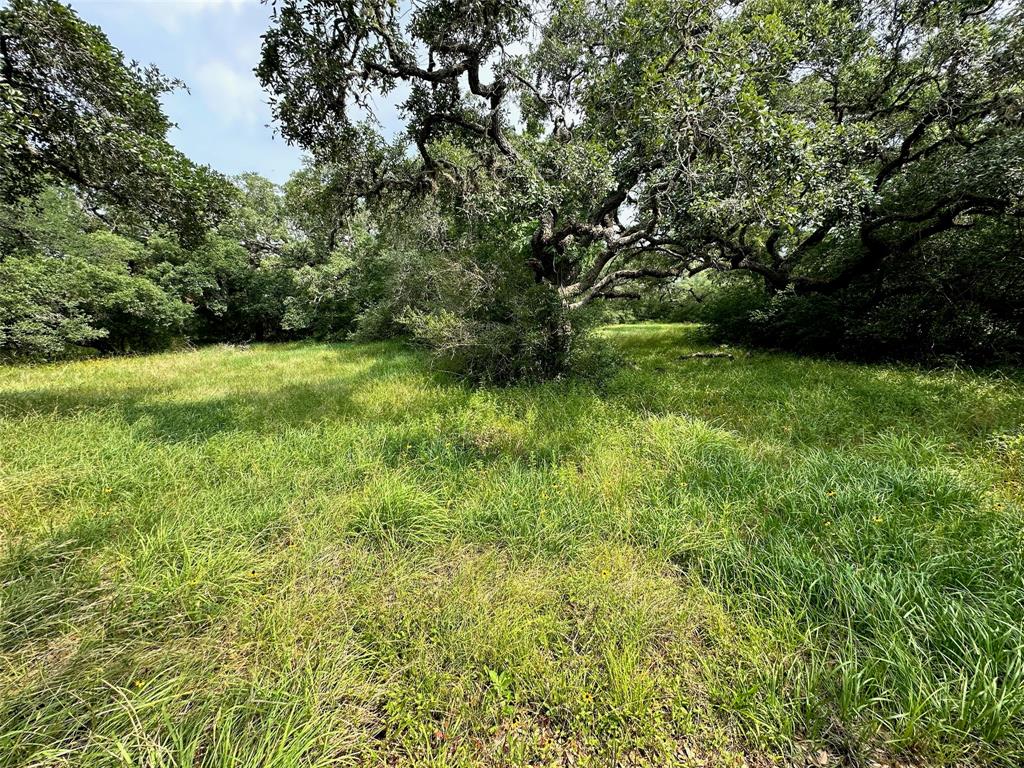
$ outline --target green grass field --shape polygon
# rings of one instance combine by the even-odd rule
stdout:
[[[1024,378],[820,362],[759,352],[729,360],[680,360],[701,345],[692,326],[612,327],[604,332],[632,361],[602,385],[573,382],[476,391],[430,370],[421,355],[395,345],[268,345],[0,370],[0,766],[179,766],[762,765],[895,763],[1020,765],[1024,752]]]

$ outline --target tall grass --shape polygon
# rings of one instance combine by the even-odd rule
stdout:
[[[286,345],[231,348],[0,371],[0,766],[675,765],[754,765],[822,758],[856,765],[911,759],[933,764],[1017,765],[1024,762],[1024,381],[1017,376],[848,365],[757,353],[731,361],[679,359],[701,345],[693,327],[646,325],[605,330],[631,361],[602,385],[569,382],[476,391],[432,373],[419,355],[392,345]]]

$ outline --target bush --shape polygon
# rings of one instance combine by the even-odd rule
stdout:
[[[343,338],[353,326],[355,318],[350,277],[354,266],[352,259],[336,253],[325,264],[316,266],[305,265],[294,272],[294,290],[284,301],[283,329],[323,340],[335,340]]]
[[[310,326],[285,326],[286,313],[302,287],[298,282],[311,271],[302,241],[291,237],[275,215],[273,185],[256,185],[251,178],[244,194],[239,194],[230,218],[217,230],[207,232],[202,240],[186,248],[175,235],[160,231],[111,230],[108,221],[117,220],[117,212],[107,211],[102,218],[89,212],[72,190],[52,186],[33,198],[0,208],[0,260],[6,259],[0,323],[0,350],[4,356],[53,360],[70,354],[83,345],[108,354],[166,349],[175,339],[186,337],[200,342],[284,338],[317,334],[331,308],[325,303],[317,305],[319,313]],[[351,313],[342,321],[351,326]]]
[[[82,307],[82,299],[69,280],[66,271],[32,258],[10,257],[0,263],[0,357],[11,358],[48,360],[66,356],[80,346],[102,338],[107,332],[93,325],[92,320]]]
[[[95,345],[100,351],[121,353],[157,351],[168,348],[173,340],[181,335],[187,322],[192,315],[191,308],[149,280],[117,269],[104,269],[91,265],[82,265],[77,275],[76,290],[80,292],[80,304],[93,323],[104,331],[104,335],[97,337]]]
[[[699,311],[695,314],[698,320],[707,324],[715,336],[726,339],[748,342],[752,342],[756,334],[752,325],[753,314],[765,310],[770,298],[758,280],[752,276],[736,273],[725,273],[712,283],[704,296]]]
[[[716,285],[701,306],[700,316],[717,339],[788,349],[797,352],[867,360],[896,359],[935,362],[953,359],[970,363],[1018,363],[1024,359],[1024,284],[1016,274],[1020,239],[1008,223],[996,222],[968,233],[955,232],[935,240],[897,265],[890,265],[883,277],[869,277],[831,295],[816,294],[798,295],[790,291],[769,293],[756,278],[727,274],[718,277]]]
[[[703,273],[692,278],[677,282],[653,285],[647,294],[633,303],[632,312],[637,321],[647,321],[679,323],[700,321],[705,296],[713,289],[713,285]]]
[[[7,357],[52,360],[72,354],[83,345],[104,352],[134,352],[164,349],[181,333],[192,312],[191,308],[146,278],[132,275],[117,265],[98,265],[76,257],[57,259],[34,255],[9,258],[0,264],[0,347]]]
[[[435,303],[429,308],[407,308],[399,318],[417,341],[427,347],[450,369],[476,382],[502,384],[517,381],[555,378],[569,370],[576,331],[555,290],[549,286],[537,284],[522,265],[524,260],[513,257],[498,263],[464,263],[450,270],[444,285],[438,290]]]

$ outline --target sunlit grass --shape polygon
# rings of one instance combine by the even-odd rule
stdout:
[[[208,349],[148,357],[0,369],[0,766],[634,765],[756,765],[826,752],[836,761],[919,757],[934,764],[1024,762],[1024,432],[1024,381],[1007,375],[860,366],[739,352],[734,360],[680,360],[701,345],[695,328],[647,325],[606,329],[631,362],[602,385],[569,382],[476,391],[430,371],[423,357],[397,345],[287,345]]]

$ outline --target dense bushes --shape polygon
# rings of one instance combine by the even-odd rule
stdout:
[[[361,300],[366,308],[357,319],[357,336],[409,334],[414,342],[428,349],[445,368],[476,382],[502,384],[517,381],[540,381],[572,373],[589,373],[600,367],[595,360],[605,354],[596,341],[585,332],[592,321],[589,312],[570,311],[553,285],[538,282],[522,256],[529,243],[528,236],[514,227],[441,215],[435,205],[426,205],[391,219],[386,228],[379,229],[373,254],[361,253],[356,260],[362,267],[354,273],[353,284],[363,292]]]
[[[85,352],[120,353],[165,349],[178,340],[199,342],[286,339],[304,335],[327,336],[350,330],[353,313],[338,303],[320,301],[326,291],[336,291],[329,258],[318,268],[304,239],[288,228],[282,212],[283,202],[277,189],[263,178],[242,177],[229,217],[197,244],[185,247],[174,233],[136,231],[116,225],[116,212],[89,211],[75,193],[65,187],[52,187],[33,198],[3,207],[0,217],[0,357],[49,360]],[[316,281],[309,274],[319,268]]]
[[[710,273],[654,289],[636,301],[595,303],[585,312],[567,310],[557,293],[523,266],[521,233],[494,231],[445,219],[433,205],[413,206],[392,215],[362,213],[330,238],[321,237],[316,223],[298,214],[297,186],[281,190],[258,176],[241,177],[230,215],[200,243],[186,248],[172,232],[137,233],[87,209],[71,190],[53,186],[34,198],[3,209],[0,225],[0,357],[45,360],[90,353],[118,353],[160,350],[179,342],[410,337],[433,351],[445,366],[478,381],[497,382],[548,378],[594,364],[582,361],[595,353],[584,329],[595,322],[646,320],[705,322],[719,339],[813,353],[868,359],[961,360],[978,363],[1021,360],[1024,355],[1024,284],[1017,278],[1022,240],[1019,225],[999,220],[931,240],[873,279],[856,281],[842,291],[801,295],[791,290],[770,292],[759,278],[740,272]]]
[[[156,349],[167,345],[172,337],[180,334],[191,311],[180,295],[157,282],[151,252],[141,243],[110,231],[83,209],[74,195],[63,189],[48,189],[38,198],[4,211],[4,253],[0,268],[0,352],[9,357],[53,359],[71,354],[84,348],[119,352]]]
[[[409,207],[400,214],[373,217],[364,212],[331,240],[319,237],[314,223],[297,215],[296,187],[283,191],[257,176],[241,177],[230,215],[200,243],[187,248],[170,232],[137,233],[108,223],[65,187],[51,187],[35,198],[4,208],[0,222],[0,357],[47,360],[87,353],[118,353],[160,350],[179,342],[409,337],[432,350],[445,366],[480,382],[550,378],[580,367],[593,351],[584,331],[590,323],[640,320],[703,321],[719,339],[810,353],[870,359],[962,360],[974,363],[1020,361],[1024,355],[1024,284],[1017,278],[1022,240],[1019,224],[999,220],[934,239],[879,274],[832,293],[771,292],[754,276],[739,272],[713,273],[652,290],[637,301],[596,303],[585,313],[567,311],[554,288],[538,282],[523,265],[524,238],[514,231],[487,231],[444,219],[433,206]]]
[[[759,279],[735,274],[719,276],[701,303],[684,303],[680,311],[690,311],[707,324],[719,338],[810,353],[865,359],[903,359],[932,362],[955,359],[971,363],[1020,362],[1024,357],[1024,283],[1019,276],[1023,243],[1019,223],[996,220],[969,232],[954,231],[914,251],[874,279],[857,281],[837,293],[800,295],[791,291],[769,293]]]
[[[38,359],[52,359],[66,355],[72,349],[86,344],[102,336],[103,332],[91,325],[90,318],[81,307],[81,298],[76,291],[69,290],[65,276],[50,268],[40,260],[27,258],[11,257],[0,262],[0,345],[6,356],[19,356]]]
[[[84,352],[147,352],[183,342],[410,336],[473,380],[496,382],[557,377],[577,366],[589,321],[704,319],[720,337],[800,351],[872,358],[1019,360],[1022,354],[1021,181],[1024,42],[1021,11],[975,2],[732,3],[735,12],[717,13],[714,2],[559,5],[535,29],[528,4],[502,2],[481,16],[430,3],[406,24],[393,5],[372,0],[359,12],[330,1],[283,2],[273,15],[258,69],[283,135],[314,159],[281,188],[251,173],[229,181],[189,161],[169,143],[160,97],[181,84],[124,59],[105,37],[58,0],[14,0],[0,20],[0,357],[50,359]],[[406,128],[390,140],[350,109],[391,91],[409,93],[399,106]],[[412,50],[426,55],[430,69],[413,66]]]
[[[463,263],[452,268],[450,278],[437,294],[434,305],[426,309],[409,308],[400,316],[416,340],[423,344],[454,369],[477,381],[498,382],[552,378],[567,370],[572,349],[573,331],[570,320],[553,288],[536,283],[525,269],[505,268],[522,265],[514,257],[507,266],[498,259],[482,263]]]

